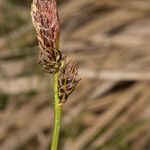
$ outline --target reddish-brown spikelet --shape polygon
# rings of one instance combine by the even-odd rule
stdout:
[[[61,52],[57,49],[59,49],[59,41],[60,29],[58,15],[57,9],[56,2],[55,0],[33,0],[31,11],[31,13],[32,21],[36,30],[38,40],[40,49],[39,60],[39,64],[41,64],[45,70],[49,73],[56,73],[59,69],[61,66],[62,60],[63,60]]]
[[[59,85],[59,94],[60,104],[61,104],[65,103],[69,95],[74,91],[80,80],[78,76],[78,69],[76,61],[69,61],[67,64],[66,62],[64,66],[61,70],[60,72],[59,83],[58,81]]]
[[[55,0],[33,0],[31,12],[32,20],[37,33],[38,38],[40,46],[42,46],[42,48],[53,48],[58,49],[58,45],[60,30],[59,20],[58,15],[57,9],[56,2]]]

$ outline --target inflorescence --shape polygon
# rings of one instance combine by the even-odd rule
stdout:
[[[78,76],[78,69],[77,64],[75,61],[71,61],[67,62],[65,57],[63,56],[61,51],[59,49],[60,26],[59,21],[58,13],[57,9],[56,2],[55,0],[33,0],[31,12],[32,21],[35,28],[39,45],[40,52],[39,53],[39,64],[50,74],[60,73],[59,74],[58,85],[59,97],[59,101],[61,105],[65,103],[68,97],[74,90],[78,84],[80,80]]]

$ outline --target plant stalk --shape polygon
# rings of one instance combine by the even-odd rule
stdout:
[[[58,89],[58,82],[59,74],[57,73],[56,72],[53,76],[53,80],[54,96],[54,107],[53,105],[54,113],[54,124],[52,137],[51,146],[50,150],[57,150],[58,143],[59,137],[60,124],[61,120],[61,105],[59,104]]]

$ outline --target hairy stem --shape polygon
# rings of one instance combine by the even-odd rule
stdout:
[[[58,73],[55,73],[53,76],[53,80],[54,96],[54,125],[52,137],[51,147],[50,150],[57,150],[58,141],[59,137],[60,124],[61,120],[61,107],[59,103],[58,90]]]

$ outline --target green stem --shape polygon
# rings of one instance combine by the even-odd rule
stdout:
[[[59,137],[60,124],[61,118],[61,107],[59,103],[58,90],[58,73],[56,73],[53,75],[53,79],[54,95],[54,125],[52,137],[51,147],[50,150],[57,150],[58,141]]]

